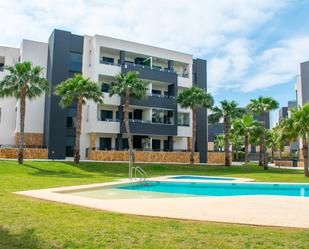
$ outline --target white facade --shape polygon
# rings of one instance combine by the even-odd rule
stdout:
[[[15,137],[16,117],[16,107],[17,103],[16,99],[12,98],[0,98],[0,144],[10,145],[15,143]],[[4,60],[4,66],[11,66],[18,62],[20,53],[20,51],[18,48],[2,47],[0,45],[0,55]],[[0,80],[2,80],[6,74],[5,70],[0,70]]]
[[[97,35],[93,36],[85,36],[84,40],[83,75],[94,81],[109,83],[113,81],[115,76],[121,72],[121,68],[118,62],[120,59],[120,51],[126,51],[126,60],[133,60],[133,57],[139,55],[153,58],[153,63],[163,68],[163,62],[170,60],[174,60],[174,69],[178,74],[178,91],[181,91],[192,86],[192,71],[193,59],[192,55],[155,47],[103,36]],[[85,148],[89,147],[89,134],[94,132],[97,136],[96,143],[96,147],[100,147],[99,140],[100,137],[108,137],[112,138],[112,148],[114,148],[116,136],[120,131],[120,122],[116,118],[116,112],[120,103],[120,98],[116,96],[109,97],[108,93],[104,93],[104,105],[98,105],[88,100],[83,112],[83,122],[82,126],[83,134],[81,140],[81,147]],[[178,113],[188,113],[190,117],[190,126],[178,126],[177,133],[173,140],[175,150],[187,150],[187,138],[192,136],[192,115],[190,109],[183,109],[178,104]],[[148,92],[151,93],[154,89],[162,92],[167,91],[167,85],[158,82],[147,80],[148,86]],[[100,110],[113,110],[113,120],[107,121],[100,121],[99,116]],[[138,107],[143,110],[143,120],[147,121],[151,120],[153,108]],[[168,138],[163,136],[150,136],[150,145],[152,139],[159,139],[161,142],[161,148],[163,148],[163,142]],[[114,63],[104,64],[100,62],[102,56],[108,57],[113,59]],[[85,149],[81,149],[81,157],[85,159]],[[186,65],[187,75],[182,71]]]
[[[121,67],[118,62],[120,58],[120,51],[126,51],[126,60],[133,61],[138,56],[142,56],[151,58],[153,66],[165,70],[169,61],[173,61],[173,67],[178,76],[178,93],[192,86],[193,60],[192,55],[123,40],[111,38],[104,36],[96,35],[94,36],[84,36],[83,59],[82,73],[85,78],[89,78],[93,81],[101,83],[109,83],[115,80],[115,76],[121,72]],[[86,150],[89,146],[90,134],[96,134],[95,146],[100,147],[100,137],[106,137],[111,138],[111,147],[115,148],[117,134],[120,134],[120,122],[117,118],[117,114],[118,108],[121,104],[121,99],[117,96],[109,97],[109,93],[103,93],[104,97],[104,104],[100,105],[88,100],[83,109],[82,133],[81,138],[81,158],[86,159]],[[5,58],[5,65],[13,65],[19,61],[29,61],[35,66],[39,66],[45,69],[41,76],[46,77],[48,51],[48,43],[39,42],[27,40],[23,40],[20,48],[14,48],[0,47],[0,58]],[[4,99],[0,99],[1,114],[0,119],[0,144],[15,144],[15,133],[19,131],[19,106],[17,101],[13,98],[8,98]],[[44,121],[45,95],[35,99],[26,101],[25,133],[44,133]],[[188,140],[192,135],[192,112],[188,109],[183,109],[178,104],[178,113],[182,115],[185,114],[187,122],[186,125],[178,125],[177,130],[177,134],[173,138],[173,146],[175,150],[187,150]],[[168,87],[166,83],[152,80],[147,80],[148,94],[153,94],[154,91],[160,92],[162,96],[168,91]],[[149,141],[143,141],[148,150],[152,148],[151,143],[153,139],[160,140],[160,148],[163,149],[167,136],[162,136],[155,135],[149,136]],[[142,120],[146,122],[152,122],[152,117],[155,107],[139,107],[139,109],[143,109]],[[112,111],[112,118],[109,120],[102,121],[101,114],[101,110],[107,110]],[[101,63],[102,57],[113,58],[114,63]],[[0,80],[4,77],[5,73],[0,71]],[[133,110],[135,106],[129,107]]]
[[[46,77],[47,59],[47,54],[48,44],[45,43],[27,40],[23,40],[20,48],[16,48],[0,47],[0,57],[4,58],[4,66],[12,66],[20,61],[20,62],[29,61],[35,66],[41,66],[44,70],[41,77]],[[14,98],[0,98],[1,117],[0,124],[0,144],[5,145],[11,145],[15,144],[15,133],[20,131],[19,119],[20,121],[19,102]],[[44,113],[45,95],[43,95],[37,99],[27,100],[26,101],[25,132],[28,133],[38,133],[43,134],[44,120]],[[6,74],[6,70],[0,71],[0,80],[2,80]]]

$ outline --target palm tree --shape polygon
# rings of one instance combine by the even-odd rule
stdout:
[[[225,143],[225,163],[226,167],[231,165],[230,144],[230,136],[231,124],[233,120],[239,117],[243,114],[244,110],[243,109],[238,107],[238,105],[235,101],[231,101],[223,100],[224,101],[220,101],[220,106],[217,106],[212,108],[212,112],[209,116],[209,121],[210,123],[214,123],[218,122],[223,118],[224,125]]]
[[[305,177],[309,177],[308,166],[308,150],[309,128],[309,102],[302,107],[303,108],[293,109],[292,111],[291,118],[286,122],[285,126],[286,126],[285,130],[286,130],[291,141],[292,140],[297,138],[301,139],[302,143],[302,150],[304,158],[304,173]]]
[[[278,147],[278,134],[276,129],[272,129],[274,130],[266,131],[266,137],[265,135],[266,143],[267,147],[271,149],[271,161],[273,164],[275,155],[275,151]]]
[[[219,134],[215,136],[214,143],[215,148],[219,150],[220,152],[223,151],[224,146],[225,142],[225,138],[224,134]]]
[[[244,145],[243,140],[241,136],[240,137],[238,133],[233,127],[230,132],[230,138],[232,146],[232,150],[233,154],[235,151],[235,161],[239,161],[239,152]]]
[[[46,78],[42,77],[43,68],[38,66],[32,66],[31,62],[23,62],[15,64],[14,66],[9,66],[5,68],[8,72],[8,73],[0,83],[0,97],[14,97],[19,100],[20,116],[20,133],[18,145],[19,150],[18,153],[18,163],[23,165],[24,153],[24,141],[25,119],[26,103],[26,99],[30,100],[40,96],[44,93],[48,91],[49,87],[48,82]]]
[[[247,115],[243,115],[242,118],[239,118],[233,121],[233,129],[236,131],[234,132],[240,135],[238,136],[242,136],[244,140],[245,152],[245,166],[247,166],[248,162],[248,154],[249,142],[251,138],[251,136],[254,136],[259,126],[259,122],[258,122],[254,120],[252,115],[246,114]]]
[[[257,115],[261,115],[263,131],[261,134],[260,145],[260,158],[259,163],[261,167],[262,165],[266,171],[268,168],[268,159],[266,153],[265,136],[266,134],[265,129],[266,131],[265,117],[266,113],[273,110],[277,109],[279,107],[279,103],[277,101],[270,97],[258,97],[260,98],[250,100],[250,102],[247,106],[247,109],[252,113]]]
[[[55,94],[61,97],[60,104],[61,108],[65,108],[73,104],[76,104],[77,108],[76,136],[74,152],[74,163],[78,164],[80,159],[80,137],[81,133],[82,113],[82,108],[86,101],[87,100],[92,100],[96,103],[103,103],[103,97],[101,89],[97,83],[93,82],[89,79],[85,79],[81,74],[77,74],[72,78],[70,78],[62,82],[56,87]]]
[[[192,86],[192,87],[183,91],[179,94],[177,98],[177,102],[179,103],[182,108],[190,108],[192,112],[192,121],[193,125],[192,130],[192,138],[191,147],[190,160],[190,164],[194,164],[194,154],[195,150],[196,134],[196,126],[197,110],[200,108],[211,108],[213,104],[213,97],[209,94],[203,89],[196,86]]]
[[[131,167],[131,165],[135,160],[133,149],[133,144],[132,137],[130,132],[129,119],[129,106],[130,98],[141,99],[146,97],[147,91],[147,83],[142,80],[138,78],[138,72],[133,71],[129,71],[126,75],[121,73],[116,76],[117,82],[112,82],[110,85],[109,92],[110,96],[118,95],[124,99],[124,120],[126,132],[128,137],[129,153],[129,167]],[[129,177],[131,175],[131,168],[129,168]]]

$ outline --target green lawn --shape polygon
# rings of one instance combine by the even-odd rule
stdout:
[[[95,183],[114,180],[126,176],[127,170],[127,164],[82,163],[78,166],[64,162],[26,162],[24,166],[20,166],[10,161],[0,161],[0,248],[6,249],[43,248],[81,248],[85,249],[106,248],[156,248],[246,248],[309,248],[309,230],[286,228],[277,228],[189,221],[132,216],[94,210],[33,199],[12,194],[15,191],[72,185]],[[223,167],[172,165],[142,165],[151,176],[173,174],[191,174],[248,177],[263,181],[309,182],[309,179],[304,178],[301,171],[270,169],[266,171],[259,167],[251,165],[247,172],[241,167]]]

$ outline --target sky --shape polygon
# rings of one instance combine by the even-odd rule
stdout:
[[[50,34],[54,28],[67,30],[80,35],[89,35],[100,34],[193,54],[197,58],[206,59],[208,64],[208,91],[214,96],[216,103],[222,99],[235,100],[242,106],[246,106],[250,99],[260,96],[270,96],[279,101],[281,106],[286,106],[289,100],[295,100],[295,84],[299,69],[299,63],[309,60],[309,0],[178,0],[122,0],[64,0],[0,0],[0,15],[2,19],[0,23],[0,45],[19,47],[22,38],[43,41],[47,41]],[[273,116],[273,123],[277,121],[279,111],[274,111]]]

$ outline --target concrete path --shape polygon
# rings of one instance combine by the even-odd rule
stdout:
[[[105,200],[71,195],[64,192],[83,189],[94,188],[129,182],[128,180],[124,180],[116,182],[68,187],[17,192],[19,194],[36,198],[70,204],[101,210],[137,215],[183,219],[187,219],[207,221],[246,224],[268,226],[277,226],[288,227],[309,228],[309,197],[303,197],[267,196],[238,196],[216,197],[180,197],[166,198],[144,199],[111,199]]]

